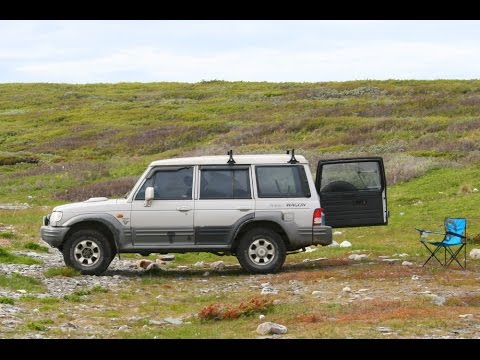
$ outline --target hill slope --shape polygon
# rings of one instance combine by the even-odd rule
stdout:
[[[177,83],[137,83],[78,85],[56,84],[0,84],[0,165],[26,161],[14,166],[0,166],[0,180],[3,184],[0,195],[9,201],[18,201],[18,195],[35,196],[43,204],[51,199],[74,200],[113,188],[111,195],[123,193],[147,163],[154,159],[183,155],[222,154],[232,147],[236,153],[281,152],[294,147],[314,164],[318,158],[364,154],[384,155],[389,163],[387,168],[390,185],[416,176],[437,165],[446,166],[476,162],[480,159],[480,81],[365,81],[334,83],[253,83],[213,81],[193,84]],[[116,178],[115,187],[110,185],[84,186]]]
[[[280,291],[273,298],[277,304],[267,311],[267,319],[288,325],[290,337],[478,337],[479,301],[478,281],[479,261],[469,260],[467,272],[440,269],[436,266],[419,267],[426,258],[414,226],[440,230],[445,216],[467,216],[469,234],[480,234],[480,139],[480,81],[371,81],[332,83],[253,83],[212,81],[193,84],[172,83],[67,85],[63,84],[0,84],[0,268],[0,308],[13,311],[0,327],[6,337],[88,337],[203,337],[256,337],[257,315],[224,321],[203,321],[191,315],[213,311],[225,302],[237,312],[245,307],[245,299],[257,299],[265,283]],[[114,260],[113,268],[101,281],[107,288],[99,287],[97,277],[76,277],[73,271],[59,267],[62,257],[55,249],[43,254],[39,239],[40,219],[56,204],[102,195],[117,196],[125,193],[151,160],[176,156],[224,153],[231,148],[236,153],[284,152],[289,147],[309,158],[313,170],[318,159],[376,154],[385,158],[388,183],[389,226],[341,229],[333,235],[336,242],[351,241],[351,248],[326,247],[288,256],[283,272],[273,275],[251,276],[240,272],[236,259],[229,256],[222,258],[231,268],[221,272],[192,265],[201,260],[209,263],[219,259],[211,254],[177,254],[174,262],[158,273],[133,268],[138,256],[129,254]],[[188,319],[184,326],[162,326],[164,316]],[[55,298],[38,298],[31,294],[57,293],[57,288],[69,294]],[[368,255],[364,262],[350,259],[352,252]],[[432,299],[447,301],[439,307],[432,306]],[[13,268],[35,278],[11,274]],[[45,263],[32,267],[27,265],[41,261]],[[412,266],[400,265],[406,259]],[[395,332],[383,334],[391,327]]]

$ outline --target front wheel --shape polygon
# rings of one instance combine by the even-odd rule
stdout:
[[[280,269],[284,262],[286,257],[286,246],[281,236],[276,232],[267,228],[255,228],[243,235],[240,241],[236,254],[238,260],[241,266],[248,272],[260,274],[276,272]]]
[[[100,275],[107,269],[114,256],[111,246],[107,238],[101,233],[95,230],[83,229],[72,234],[65,243],[63,247],[63,253],[65,264],[78,270],[85,275]]]

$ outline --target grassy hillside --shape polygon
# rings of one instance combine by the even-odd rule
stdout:
[[[167,157],[208,154],[222,154],[232,148],[236,154],[279,152],[291,147],[311,161],[313,170],[318,159],[364,155],[379,155],[385,157],[390,194],[391,227],[366,229],[361,231],[395,238],[404,226],[414,226],[413,221],[430,223],[453,214],[477,217],[478,194],[472,191],[480,186],[480,81],[395,81],[391,80],[318,83],[257,83],[210,81],[193,84],[177,83],[136,83],[79,85],[57,84],[0,84],[0,203],[27,203],[33,207],[23,211],[21,219],[10,211],[0,211],[0,223],[16,225],[26,240],[37,240],[39,217],[56,204],[100,195],[119,196],[126,192],[150,161]]]
[[[478,286],[479,260],[468,260],[468,272],[444,270],[436,266],[419,267],[427,257],[414,226],[440,230],[445,216],[467,216],[469,233],[477,237],[467,248],[480,247],[480,81],[362,81],[335,83],[254,83],[211,81],[192,84],[175,83],[66,85],[62,84],[0,84],[0,264],[19,267],[22,263],[33,277],[8,273],[0,274],[0,291],[12,290],[0,298],[0,308],[9,307],[16,312],[9,328],[6,319],[0,328],[5,337],[83,337],[92,335],[100,337],[219,338],[255,337],[258,313],[266,313],[267,319],[288,325],[288,337],[479,337],[480,301]],[[67,268],[52,267],[47,261],[52,255],[39,240],[40,218],[58,204],[100,196],[122,196],[152,160],[178,156],[225,154],[228,149],[241,154],[283,152],[288,148],[306,156],[314,172],[317,159],[369,155],[384,157],[388,181],[388,204],[391,215],[388,226],[344,229],[334,235],[336,241],[350,240],[352,248],[319,247],[316,252],[288,255],[284,270],[280,274],[251,276],[234,266],[222,272],[193,266],[198,261],[213,262],[220,258],[211,254],[177,254],[175,261],[160,272],[126,270],[109,273],[103,285],[122,281],[120,289],[100,288],[95,277],[82,277]],[[47,287],[50,293],[76,275],[82,284],[95,283],[93,289],[85,285],[62,297],[35,297]],[[214,313],[223,307],[232,315],[251,310],[252,315],[220,321],[206,320],[196,315]],[[188,319],[182,326],[158,325],[166,316]],[[277,295],[259,296],[262,283],[271,284],[280,291]],[[348,259],[353,252],[367,254],[369,259],[360,262]],[[227,265],[238,264],[234,257],[223,257]],[[126,262],[137,260],[137,255],[125,255]],[[399,258],[397,262],[383,262],[385,257]],[[46,276],[35,274],[34,263]],[[395,329],[388,335],[380,325]],[[412,266],[401,266],[403,259],[412,262]],[[432,307],[432,299],[446,302]],[[29,250],[26,254],[12,250]]]

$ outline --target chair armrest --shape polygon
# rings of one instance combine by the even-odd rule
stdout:
[[[442,235],[446,235],[446,233],[444,232],[439,232],[428,230],[421,229],[417,228],[414,229],[418,231],[422,234],[422,233],[433,234]]]

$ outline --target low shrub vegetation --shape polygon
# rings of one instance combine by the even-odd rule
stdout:
[[[273,306],[273,302],[271,299],[265,298],[254,297],[237,305],[220,303],[215,303],[205,306],[199,313],[199,318],[203,320],[226,320],[235,319],[244,316],[251,316],[260,313],[264,313],[270,311]]]

